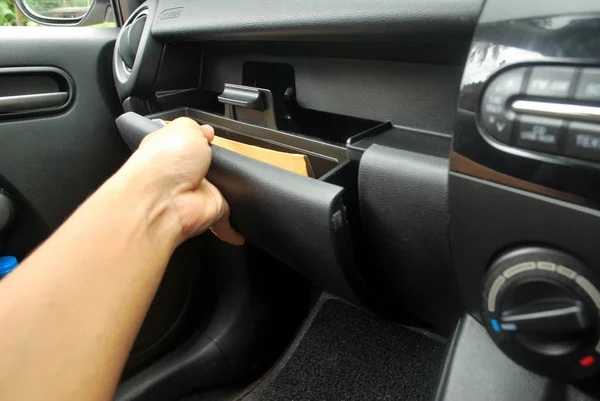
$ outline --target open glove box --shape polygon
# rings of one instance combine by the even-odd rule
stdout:
[[[190,108],[180,108],[147,116],[153,119],[171,120],[185,116],[214,127],[217,136],[246,144],[283,152],[306,155],[316,178],[312,178],[291,172],[217,146],[212,145],[212,163],[207,178],[219,189],[230,204],[232,225],[245,236],[246,240],[302,273],[328,290],[353,302],[359,302],[354,289],[360,281],[356,275],[346,206],[344,200],[345,189],[340,183],[351,181],[345,179],[351,166],[344,146],[241,122],[218,115]]]

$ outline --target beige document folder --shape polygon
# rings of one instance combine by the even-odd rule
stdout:
[[[315,178],[309,159],[306,155],[281,152],[254,146],[215,136],[212,144],[263,162],[304,176]]]

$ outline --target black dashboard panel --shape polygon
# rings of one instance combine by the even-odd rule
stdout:
[[[375,243],[365,240],[366,227],[375,232],[381,229],[379,223],[361,225],[358,209],[358,170],[363,171],[364,183],[369,181],[359,163],[360,154],[351,161],[349,178],[343,185],[349,216],[354,214],[353,239],[355,257],[364,256],[362,271],[385,272],[379,277],[369,276],[373,294],[362,294],[371,307],[393,318],[409,318],[417,325],[424,324],[441,333],[449,333],[458,317],[460,307],[454,284],[446,286],[449,270],[447,206],[444,200],[447,188],[448,155],[460,78],[470,39],[482,4],[480,0],[443,1],[437,0],[419,1],[385,0],[368,2],[352,0],[337,1],[269,2],[252,0],[238,3],[212,1],[155,0],[145,2],[125,25],[124,32],[146,8],[148,14],[137,54],[132,63],[115,51],[115,81],[125,108],[146,115],[187,107],[216,115],[220,118],[234,118],[218,98],[227,83],[271,90],[279,132],[345,148],[347,139],[356,135],[398,150],[412,150],[410,143],[432,138],[443,144],[437,158],[415,151],[407,165],[399,164],[380,181],[373,180],[391,198],[363,199],[371,211],[380,210],[379,205],[394,204],[395,189],[391,183],[408,182],[410,186],[401,188],[408,208],[389,216],[383,225],[398,234],[382,241],[403,241],[402,246]],[[419,179],[418,166],[429,166],[434,161],[431,190],[440,195],[432,199],[428,220],[443,217],[437,225],[424,224],[420,219],[412,219],[404,212],[422,207],[419,197],[425,193],[416,184]],[[375,284],[385,282],[387,287],[419,288],[424,275],[436,273],[443,277],[426,291],[384,291]],[[396,133],[398,138],[392,143],[365,128],[378,126],[388,127],[387,133]],[[435,256],[422,257],[423,237],[437,248]],[[133,65],[129,71],[123,69],[127,61]],[[156,70],[154,80],[144,79]]]
[[[354,39],[365,40],[376,38],[383,38],[389,41],[408,36],[427,38],[434,40],[456,38],[469,39],[483,2],[479,0],[455,0],[451,2],[443,0],[379,0],[375,1],[343,0],[333,1],[309,0],[289,2],[267,2],[259,0],[237,0],[227,2],[227,6],[220,0],[197,1],[193,0],[160,0],[151,33],[157,38],[168,40],[180,39],[189,40],[300,40]]]
[[[538,4],[492,1],[487,3],[474,35],[460,90],[450,162],[449,197],[452,247],[454,266],[467,310],[484,324],[497,346],[521,366],[560,381],[572,381],[592,393],[596,388],[578,381],[584,378],[597,377],[596,359],[600,353],[597,331],[600,323],[594,301],[600,304],[597,286],[598,269],[597,234],[600,230],[599,212],[600,192],[597,184],[600,177],[600,165],[596,156],[600,149],[596,136],[600,134],[600,98],[595,98],[597,69],[600,64],[600,14],[591,12],[598,9],[597,2],[552,2],[547,9]],[[553,326],[553,302],[572,301],[578,305],[590,304],[590,322],[581,330],[564,330],[561,326]],[[531,317],[547,319],[529,325]]]
[[[600,41],[597,34],[600,29],[600,16],[576,15],[514,21],[480,25],[477,30],[465,70],[456,120],[456,131],[460,134],[455,136],[453,144],[455,155],[452,160],[452,170],[588,206],[597,208],[600,200],[599,187],[589,184],[600,179],[599,165],[591,165],[558,155],[549,157],[547,152],[525,151],[514,146],[506,146],[498,141],[488,140],[487,136],[481,134],[480,121],[476,116],[480,113],[482,93],[488,81],[513,67],[523,67],[548,65],[582,67],[598,64],[600,52]]]
[[[578,87],[600,63],[600,2],[586,0],[534,2],[511,0],[465,0],[374,0],[304,1],[300,2],[159,0],[146,2],[150,16],[144,31],[163,52],[156,51],[148,66],[158,71],[153,81],[127,85],[119,94],[148,114],[188,107],[235,124],[255,124],[264,110],[241,110],[258,118],[246,121],[218,100],[226,84],[244,85],[267,94],[273,102],[270,119],[278,136],[295,136],[349,150],[344,178],[334,177],[343,188],[357,268],[368,289],[358,297],[376,312],[447,335],[464,308],[499,338],[518,325],[500,324],[482,313],[484,283],[495,258],[514,249],[540,248],[571,255],[594,271],[600,262],[596,244],[600,225],[600,164],[591,152],[579,158],[568,152],[567,129],[590,129],[590,116],[583,127],[576,118],[544,128],[555,128],[553,135],[539,131],[547,116],[524,113],[518,102],[535,102],[553,106],[560,103],[594,108],[600,123],[600,107],[592,100],[578,98]],[[567,366],[584,371],[591,355],[580,355],[577,344],[560,356]],[[558,100],[533,81],[547,81],[545,74],[568,77],[567,87],[560,81],[548,83],[564,92]],[[502,357],[500,381],[520,374],[523,370]],[[422,146],[410,147],[411,137],[420,143],[435,137],[441,145],[433,158]],[[557,274],[574,271],[544,259],[539,265]],[[529,272],[535,278],[538,260],[510,266]],[[568,285],[595,282],[573,272]],[[367,143],[359,154],[352,155],[346,143]],[[591,299],[600,303],[600,291],[587,286]],[[473,333],[483,334],[479,323],[468,317]],[[600,354],[600,345],[588,343],[584,349]],[[501,274],[495,296],[505,296],[498,288],[509,278]],[[539,338],[534,346],[550,354],[559,348],[539,347]],[[504,93],[502,85],[514,85],[513,91]],[[518,388],[505,394],[524,395]],[[526,136],[515,133],[527,126]],[[474,359],[488,356],[483,350]],[[465,322],[459,332],[468,332]]]
[[[471,400],[502,401],[513,401],[517,400],[538,401],[556,400],[565,401],[592,401],[593,398],[566,383],[558,383],[515,365],[512,361],[497,349],[481,325],[468,314],[460,322],[449,347],[442,375],[443,379],[439,382],[436,395],[434,399],[438,401]]]
[[[264,55],[258,52],[239,51],[222,44],[203,45],[203,66],[201,88],[216,92],[221,92],[225,83],[243,84],[242,79],[244,64],[250,61],[265,63],[282,63],[291,66],[294,70],[296,98],[300,106],[311,109],[380,121],[390,121],[395,124],[451,135],[461,68],[457,66],[325,57]],[[272,45],[262,49],[268,51],[278,47]],[[433,113],[437,118],[429,118]]]

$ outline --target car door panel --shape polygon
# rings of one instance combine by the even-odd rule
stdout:
[[[17,209],[19,220],[10,241],[5,244],[5,252],[22,258],[46,235],[53,230],[88,196],[123,163],[128,154],[115,128],[114,119],[121,111],[110,71],[112,49],[119,30],[102,28],[6,27],[0,29],[0,68],[8,67],[25,71],[32,67],[53,67],[65,72],[73,83],[72,93],[73,101],[69,107],[58,114],[6,119],[0,120],[0,182],[14,197],[24,201],[29,207]],[[44,234],[39,235],[38,230],[45,230]]]

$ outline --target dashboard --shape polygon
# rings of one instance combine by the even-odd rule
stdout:
[[[209,177],[232,204],[232,222],[253,244],[345,300],[404,323],[427,328],[452,339],[452,344],[437,399],[456,399],[466,379],[457,369],[462,349],[471,345],[501,350],[502,360],[480,373],[498,393],[543,400],[544,388],[557,381],[596,397],[599,391],[594,381],[600,369],[600,256],[597,245],[600,217],[600,3],[591,1],[528,3],[498,0],[414,1],[401,0],[301,2],[157,0],[144,3],[127,20],[116,43],[112,70],[118,94],[125,110],[166,121],[183,115],[214,126],[218,135],[255,146],[306,155],[315,169],[315,178],[297,176],[229,152],[215,152]],[[531,380],[518,369],[532,371],[539,380]],[[521,383],[514,388],[501,374]]]

